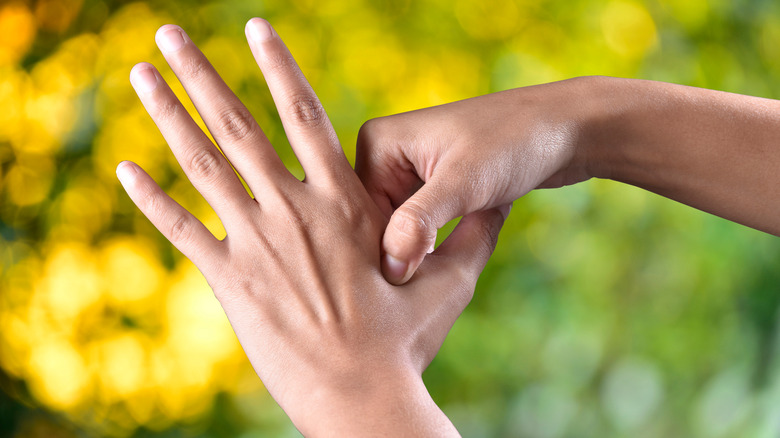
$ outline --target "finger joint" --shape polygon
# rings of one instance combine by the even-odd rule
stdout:
[[[217,134],[229,141],[239,141],[251,136],[255,130],[256,124],[250,113],[244,108],[231,108],[224,111],[218,116],[217,123]]]
[[[396,210],[393,215],[394,225],[396,229],[402,234],[424,243],[428,246],[430,245],[430,236],[433,225],[428,215],[416,207],[406,205]]]
[[[181,214],[176,217],[174,221],[171,225],[169,229],[169,240],[173,243],[178,242],[182,242],[187,240],[191,233],[192,225],[191,227],[190,219],[187,215]]]
[[[305,126],[315,126],[323,123],[325,119],[325,114],[324,109],[318,99],[312,96],[305,95],[303,96],[296,96],[291,99],[289,114],[293,117],[296,123]]]
[[[218,175],[221,170],[222,165],[222,161],[217,150],[211,146],[206,148],[199,148],[192,156],[189,167],[195,176],[206,179],[211,179]]]

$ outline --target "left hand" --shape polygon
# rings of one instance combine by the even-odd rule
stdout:
[[[399,285],[409,281],[435,241],[437,230],[453,219],[478,211],[508,205],[535,188],[549,188],[572,184],[589,179],[587,165],[586,129],[597,115],[590,90],[594,79],[577,78],[569,80],[499,92],[433,107],[369,120],[359,131],[356,158],[356,171],[370,195],[390,220],[383,238],[383,272],[389,282]]]
[[[507,211],[494,209],[466,216],[450,237],[422,264],[415,279],[401,288],[385,282],[380,269],[380,243],[387,220],[370,198],[344,156],[335,133],[320,102],[284,44],[265,20],[253,18],[247,25],[248,42],[268,84],[290,142],[307,176],[300,182],[286,170],[262,130],[181,28],[166,24],[157,33],[158,44],[225,156],[201,131],[151,64],[137,64],[131,73],[131,82],[186,174],[220,218],[228,235],[220,242],[195,217],[166,195],[144,171],[130,161],[119,164],[117,174],[133,201],[151,221],[204,274],[227,315],[253,367],[275,399],[306,436],[361,436],[376,435],[441,436],[458,433],[430,398],[420,376],[439,349],[450,328],[470,300],[478,276],[493,249]],[[255,198],[245,190],[230,165],[245,179]]]

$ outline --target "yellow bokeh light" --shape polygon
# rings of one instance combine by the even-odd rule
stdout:
[[[80,10],[84,0],[38,0],[35,9],[35,14],[36,20],[42,28],[50,31],[59,32],[64,32],[69,26]]]
[[[31,11],[22,3],[13,1],[3,6],[0,10],[0,41],[0,65],[8,64],[15,62],[25,54],[33,42],[36,32],[36,23]]]
[[[374,93],[400,83],[407,69],[407,61],[403,55],[404,49],[394,35],[389,34],[377,25],[364,28],[353,32],[337,35],[338,42],[333,47],[330,64],[341,68],[341,74],[348,82],[352,86],[361,91]]]
[[[471,36],[478,39],[493,39],[500,40],[505,39],[522,30],[526,13],[521,14],[520,8],[515,0],[498,0],[489,2],[465,0],[459,0],[455,5],[455,12],[458,20],[465,31]],[[523,5],[525,9],[529,5]]]
[[[114,192],[109,190],[105,184],[96,184],[96,179],[88,175],[72,178],[68,188],[61,193],[54,204],[54,211],[58,212],[57,225],[51,232],[59,239],[65,238],[83,241],[88,241],[109,223],[113,211],[114,197]]]
[[[57,93],[47,94],[37,93],[33,96],[28,97],[27,104],[25,108],[26,117],[29,122],[29,128],[42,131],[38,138],[52,141],[27,142],[22,146],[26,150],[33,150],[48,153],[54,152],[61,147],[66,133],[70,131],[77,115],[74,109],[71,95]]]
[[[40,291],[52,315],[57,319],[72,321],[86,309],[98,301],[101,295],[101,279],[93,251],[84,244],[74,243],[61,243],[51,249],[46,260],[40,286]]]
[[[38,397],[53,406],[60,409],[68,409],[78,404],[84,398],[89,382],[89,371],[81,354],[70,344],[64,341],[48,341],[33,346],[29,361],[29,366],[31,373],[31,388]]]
[[[154,380],[158,386],[158,396],[163,413],[171,418],[186,418],[198,415],[210,407],[211,396],[216,392],[215,383],[215,376],[212,372],[211,358],[205,355],[200,355],[195,352],[186,356],[176,355],[170,345],[166,345],[151,352],[151,363]]]
[[[655,23],[648,11],[641,5],[636,3],[622,0],[617,0],[609,3],[602,12],[601,19],[602,31],[608,47],[623,57],[633,58],[642,56],[657,43],[657,35]]]
[[[97,65],[99,73],[105,73],[121,69],[125,76],[125,81],[132,65],[143,60],[149,60],[150,55],[158,53],[154,39],[155,32],[162,25],[169,21],[150,10],[149,6],[143,3],[133,3],[117,11],[105,24],[104,29],[100,35],[103,41],[102,49],[100,52]]]
[[[707,0],[663,0],[662,3],[671,13],[677,20],[689,29],[696,30],[707,24],[707,19],[710,7]]]
[[[388,103],[389,111],[395,113],[407,111],[441,104],[473,96],[480,87],[480,66],[473,55],[456,50],[447,50],[432,56],[421,53],[410,56],[408,75],[404,79],[405,84],[404,91],[392,101]]]
[[[215,37],[200,45],[201,49],[218,72],[220,76],[231,89],[237,89],[250,71],[253,81],[259,74],[259,69],[254,64],[247,44],[236,44],[235,40],[222,37]]]
[[[30,81],[27,73],[19,69],[0,66],[0,103],[3,109],[0,113],[0,141],[5,140],[18,140],[24,127],[24,104],[30,88]],[[4,158],[0,153],[0,159]]]
[[[137,238],[123,237],[107,242],[100,253],[100,257],[107,296],[116,303],[120,304],[136,302],[150,297],[158,292],[164,278],[164,272],[158,261],[158,257],[154,248],[146,238]]]
[[[291,20],[282,19],[274,21],[274,28],[280,37],[284,39],[285,43],[303,72],[307,78],[313,85],[317,83],[319,79],[320,60],[323,54],[310,49],[317,46],[319,41],[322,37],[317,31],[316,27],[308,28],[301,28],[298,22]],[[250,75],[253,81],[258,75]],[[256,67],[256,64],[252,64],[251,67]]]
[[[0,351],[2,351],[2,365],[4,370],[16,377],[23,377],[27,369],[26,359],[29,333],[27,325],[23,319],[18,315],[6,309],[0,315]]]
[[[159,174],[162,166],[170,153],[166,144],[162,137],[156,129],[154,124],[139,104],[135,110],[115,117],[105,121],[101,130],[97,135],[94,141],[94,152],[92,156],[97,171],[104,180],[116,181],[115,170],[117,165],[124,160],[129,160],[140,164],[152,176]],[[130,88],[129,81],[125,87]],[[124,82],[128,82],[125,75]]]
[[[148,363],[145,346],[136,334],[125,333],[114,338],[110,338],[94,344],[95,354],[99,358],[94,365],[99,376],[101,396],[109,402],[122,400],[147,385]]]
[[[205,361],[201,358],[190,369],[196,374],[208,372],[197,368],[201,365],[225,359],[238,350],[238,342],[219,303],[205,279],[193,264],[185,260],[180,264],[166,302],[168,335],[170,344],[176,352],[184,357],[209,357],[210,361]]]
[[[53,165],[49,159],[44,158],[40,158],[36,161],[31,161],[26,164],[18,163],[13,165],[8,172],[4,179],[5,185],[11,200],[15,205],[22,206],[26,206],[38,204],[46,198],[49,193],[51,184],[53,179]]]

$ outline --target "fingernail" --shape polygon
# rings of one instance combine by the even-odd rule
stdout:
[[[269,23],[265,20],[260,18],[252,18],[247,24],[247,33],[249,38],[257,42],[262,42],[266,41],[270,39],[274,36],[274,32],[272,28]]]
[[[407,273],[408,267],[408,263],[403,262],[397,259],[389,254],[385,254],[384,259],[385,263],[386,275],[393,281],[397,281],[399,282],[403,280]]]
[[[178,50],[183,46],[185,42],[182,31],[177,27],[171,27],[158,34],[157,41],[158,45],[163,52],[174,52]]]
[[[116,167],[116,173],[119,180],[122,185],[126,187],[134,181],[137,175],[137,170],[134,165],[127,161],[123,161]]]
[[[156,88],[158,83],[153,68],[144,65],[135,68],[131,71],[130,80],[132,85],[138,93],[147,93],[152,91]]]

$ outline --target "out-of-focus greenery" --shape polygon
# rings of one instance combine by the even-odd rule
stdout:
[[[780,5],[772,0],[611,0],[239,1],[188,1],[10,0],[0,4],[0,424],[0,436],[31,437],[117,436],[212,437],[297,436],[296,432],[251,370],[218,304],[196,269],[164,240],[130,202],[115,179],[114,168],[121,159],[134,159],[217,234],[223,233],[214,214],[186,181],[167,147],[131,89],[127,77],[134,62],[152,61],[181,96],[185,95],[154,46],[154,31],[168,21],[183,25],[260,122],[288,165],[300,175],[264,83],[244,41],[243,25],[251,16],[266,16],[289,45],[324,104],[351,160],[358,128],[368,118],[446,102],[498,90],[590,74],[649,78],[773,98],[780,97]],[[627,186],[600,180],[564,189],[534,193],[517,202],[471,304],[424,377],[436,400],[467,437],[777,437],[780,433],[780,243],[777,239]]]

